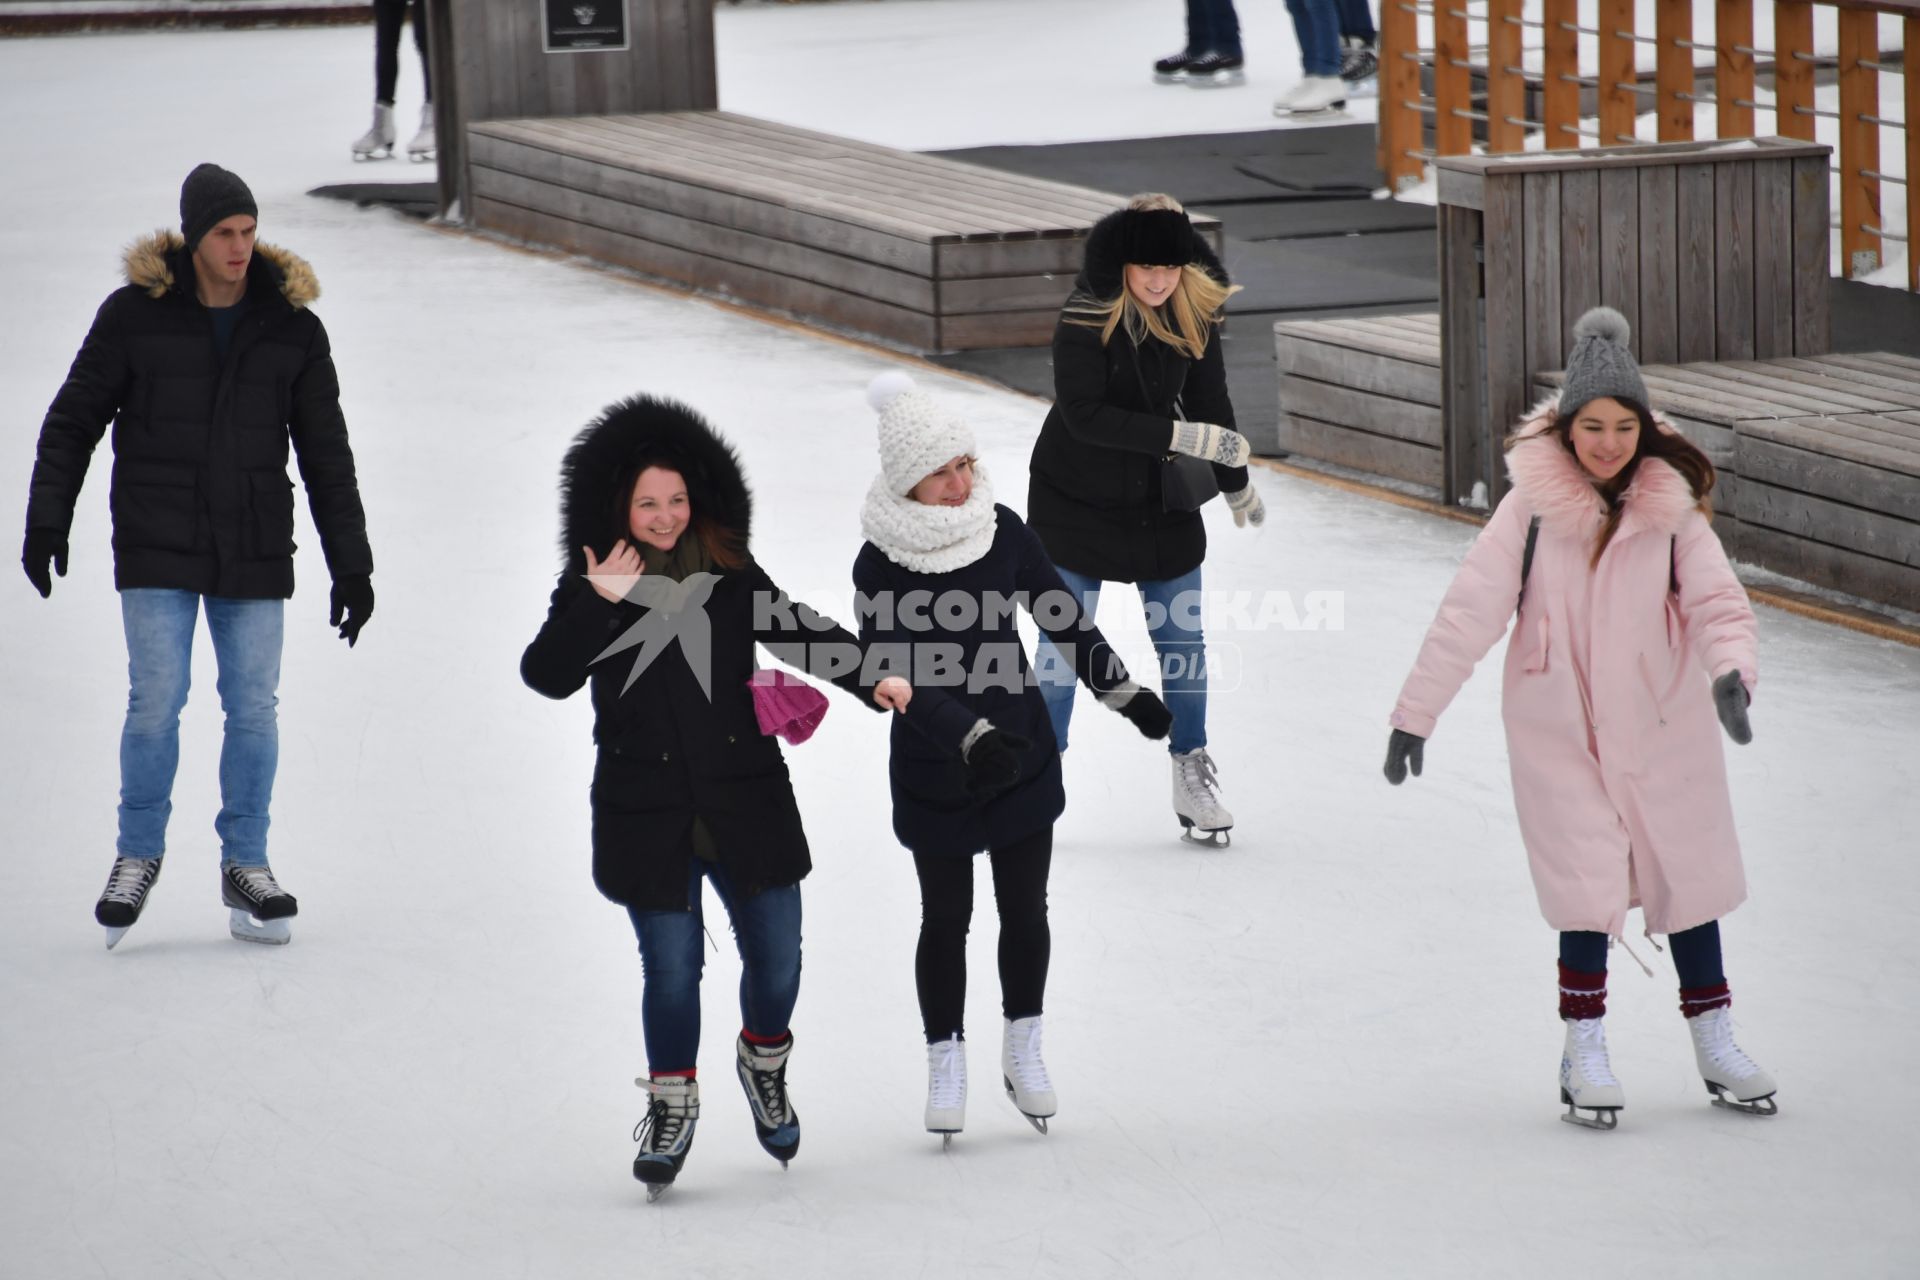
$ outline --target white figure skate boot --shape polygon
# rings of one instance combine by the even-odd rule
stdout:
[[[1172,755],[1172,796],[1174,810],[1184,830],[1183,839],[1193,843],[1222,848],[1230,846],[1233,817],[1219,801],[1216,768],[1205,748],[1198,748],[1190,752]]]
[[[1618,1113],[1624,1106],[1624,1091],[1612,1073],[1604,1033],[1604,1018],[1566,1020],[1566,1037],[1560,1069],[1560,1097],[1568,1109],[1562,1120],[1582,1127],[1610,1130],[1616,1127]]]
[[[1002,1066],[1003,1081],[1010,1099],[1035,1128],[1043,1134],[1048,1132],[1047,1119],[1057,1113],[1057,1099],[1047,1073],[1041,1051],[1042,1020],[1039,1015],[1004,1022]]]
[[[1771,1075],[1751,1060],[1734,1041],[1729,1007],[1723,1006],[1687,1019],[1698,1066],[1715,1106],[1755,1115],[1777,1115],[1776,1086]]]
[[[394,122],[394,109],[391,105],[376,102],[371,126],[367,132],[351,146],[355,160],[364,160],[390,158],[393,154],[396,132]]]
[[[419,129],[406,146],[409,159],[414,162],[427,162],[434,159],[437,151],[433,105],[431,101],[423,103]]]
[[[1273,112],[1276,116],[1294,118],[1324,115],[1345,107],[1351,87],[1338,76],[1317,76],[1309,75],[1275,102]]]
[[[965,1042],[956,1036],[927,1045],[929,1075],[925,1122],[926,1131],[943,1135],[943,1146],[950,1146],[954,1135],[963,1131],[967,1089]]]

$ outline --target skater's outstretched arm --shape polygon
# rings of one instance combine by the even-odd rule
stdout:
[[[1168,736],[1172,716],[1159,696],[1135,682],[1118,656],[1090,618],[1082,612],[1077,596],[1065,585],[1035,532],[1023,523],[1021,557],[1015,581],[1024,603],[1036,624],[1073,665],[1077,678],[1106,706],[1128,719],[1144,736],[1156,740]]]
[[[976,713],[934,684],[915,685],[912,700],[902,713],[907,723],[945,750],[964,757],[967,738],[980,722]],[[927,638],[927,633],[905,630],[895,608],[877,609],[859,608],[858,617],[864,662],[878,673],[893,673],[910,679],[913,672],[913,643]],[[869,545],[856,560],[852,577],[859,598],[874,601],[897,599],[901,593],[885,567],[884,557]]]
[[[755,602],[753,611],[756,639],[778,660],[816,678],[826,680],[854,696],[876,711],[890,710],[893,699],[876,695],[883,674],[870,671],[863,642],[831,619],[787,595],[757,563],[750,563],[746,571]]]

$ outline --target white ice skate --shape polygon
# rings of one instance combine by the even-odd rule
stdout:
[[[355,160],[365,160],[391,158],[396,138],[394,119],[394,109],[391,105],[375,102],[372,124],[368,131],[351,145]]]
[[[693,1139],[699,1114],[698,1080],[685,1076],[637,1077],[634,1083],[651,1094],[648,1112],[635,1128],[633,1138],[641,1147],[633,1162],[633,1176],[647,1186],[648,1204],[657,1201],[669,1188],[683,1167]]]
[[[1752,1115],[1776,1115],[1778,1109],[1774,1099],[1776,1085],[1771,1075],[1751,1060],[1733,1040],[1730,1008],[1723,1006],[1688,1019],[1688,1024],[1699,1069],[1715,1106]]]
[[[1004,1022],[1002,1065],[1003,1081],[1010,1100],[1042,1135],[1048,1132],[1047,1120],[1057,1113],[1057,1099],[1046,1070],[1041,1050],[1042,1019],[1039,1015]]]
[[[427,162],[434,159],[437,151],[433,106],[432,101],[423,104],[419,129],[407,145],[408,158],[414,162]]]
[[[1612,1073],[1604,1033],[1603,1018],[1566,1021],[1566,1037],[1560,1069],[1560,1095],[1568,1110],[1560,1119],[1576,1126],[1605,1130],[1615,1129],[1619,1112],[1624,1106],[1624,1091]]]
[[[290,941],[290,921],[298,912],[297,900],[280,886],[267,865],[241,865],[223,862],[221,869],[223,903],[230,908],[230,933],[236,940],[284,946]]]
[[[1218,795],[1217,769],[1204,747],[1172,756],[1172,796],[1174,810],[1183,828],[1183,839],[1189,842],[1217,848],[1230,846],[1233,817],[1220,802]]]
[[[118,857],[110,873],[109,880],[96,905],[96,921],[105,927],[105,946],[112,950],[139,918],[148,895],[160,872],[162,860],[158,857],[150,859]]]
[[[1328,115],[1344,107],[1352,88],[1338,76],[1317,76],[1309,75],[1279,98],[1273,105],[1273,115],[1292,119]]]
[[[943,1135],[943,1147],[951,1147],[953,1136],[963,1131],[967,1089],[965,1043],[957,1036],[927,1045],[929,1075],[925,1122],[926,1131]]]

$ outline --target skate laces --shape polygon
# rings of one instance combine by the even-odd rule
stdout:
[[[1204,747],[1180,757],[1182,778],[1188,788],[1202,804],[1210,808],[1217,808],[1219,804],[1217,776],[1217,768]]]
[[[1569,1051],[1577,1066],[1581,1077],[1590,1086],[1618,1086],[1619,1082],[1612,1074],[1601,1019],[1596,1019],[1576,1020],[1569,1023],[1572,1033]]]
[[[929,1062],[930,1070],[929,1100],[932,1107],[943,1110],[958,1108],[964,1104],[965,1076],[964,1049],[958,1040],[946,1040],[930,1046]]]
[[[284,891],[278,884],[269,868],[265,866],[230,866],[229,875],[247,896],[257,901],[262,901],[275,897],[286,896]]]
[[[790,1121],[790,1111],[784,1087],[784,1060],[779,1066],[765,1070],[749,1059],[747,1064],[757,1110],[761,1112],[767,1124],[777,1127]]]
[[[690,1124],[698,1115],[698,1100],[694,1097],[679,1106],[662,1095],[663,1089],[671,1086],[643,1077],[634,1082],[652,1095],[647,1113],[634,1128],[632,1138],[650,1153],[670,1152],[680,1143]]]
[[[1049,1093],[1053,1090],[1041,1054],[1041,1027],[1037,1019],[1024,1026],[1016,1026],[1008,1033],[1012,1073],[1021,1091],[1027,1093]]]
[[[1724,1008],[1702,1014],[1691,1020],[1702,1052],[1715,1067],[1726,1072],[1736,1080],[1743,1080],[1761,1072],[1759,1066],[1749,1058],[1733,1039],[1731,1019]]]
[[[106,900],[131,906],[139,901],[158,861],[122,858],[117,860],[110,874],[110,878],[102,897]]]

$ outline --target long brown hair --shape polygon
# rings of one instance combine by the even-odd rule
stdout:
[[[1716,480],[1716,471],[1707,455],[1677,430],[1661,429],[1648,407],[1630,398],[1615,397],[1619,404],[1635,413],[1640,425],[1634,455],[1615,477],[1595,485],[1607,504],[1607,514],[1597,537],[1590,563],[1595,567],[1623,517],[1624,507],[1620,499],[1632,483],[1643,460],[1650,457],[1664,461],[1685,479],[1702,513],[1711,516],[1710,495]],[[1549,430],[1576,460],[1570,434],[1579,409],[1572,412],[1558,411]]]
[[[687,485],[690,511],[688,532],[698,540],[707,557],[716,567],[726,570],[738,570],[748,562],[745,541],[738,532],[705,514],[706,505],[682,465],[671,459],[642,459],[626,471],[614,489],[615,500],[610,515],[616,540],[633,541],[630,512],[634,490],[640,477],[646,469],[657,468],[680,474]]]

